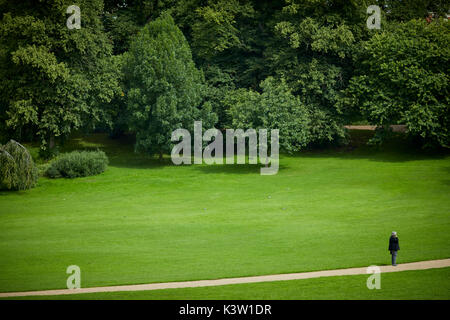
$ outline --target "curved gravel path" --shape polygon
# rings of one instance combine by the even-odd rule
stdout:
[[[42,291],[10,292],[0,293],[0,298],[10,297],[33,296],[47,296],[88,293],[109,292],[132,291],[138,291],[155,290],[177,288],[217,286],[223,285],[249,283],[265,282],[314,278],[320,277],[341,276],[366,274],[367,267],[361,268],[353,268],[295,273],[233,278],[229,278],[213,280],[205,280],[176,282],[158,283],[131,285],[127,285],[73,289],[46,290]],[[422,270],[436,268],[450,267],[450,259],[442,259],[400,264],[395,267],[391,266],[380,266],[381,272],[395,272],[411,270]]]

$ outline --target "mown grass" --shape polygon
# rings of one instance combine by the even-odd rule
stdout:
[[[369,275],[343,276],[260,283],[242,284],[208,287],[173,289],[169,289],[149,291],[111,292],[52,296],[19,297],[14,299],[23,300],[51,300],[55,299],[62,300],[183,300],[323,300],[392,300],[396,299],[405,300],[450,300],[450,268],[414,271],[407,271],[391,273],[381,273],[380,278],[380,289],[368,289],[366,284]]]
[[[130,141],[114,141],[101,134],[72,139],[63,150],[100,148],[108,154],[111,166],[101,175],[70,180],[41,178],[36,188],[23,192],[0,192],[0,292],[66,288],[66,267],[75,264],[81,267],[83,287],[219,278],[307,271],[349,267],[390,264],[387,243],[391,230],[397,231],[400,239],[399,263],[450,257],[450,156],[444,153],[434,154],[404,150],[402,145],[375,150],[364,147],[308,151],[292,156],[282,155],[279,174],[272,176],[260,176],[258,167],[250,165],[218,166],[197,165],[173,166],[167,158],[163,164],[154,158],[134,154]]]

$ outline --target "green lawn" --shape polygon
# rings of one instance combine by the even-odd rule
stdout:
[[[147,291],[100,293],[67,295],[57,296],[41,296],[14,298],[17,299],[74,299],[78,300],[85,299],[100,299],[105,300],[124,299],[175,300],[179,299],[186,300],[269,300],[306,300],[310,299],[319,300],[323,299],[330,300],[346,300],[403,299],[433,299],[446,300],[450,299],[450,268],[415,271],[409,271],[381,274],[381,288],[369,290],[366,285],[368,275],[346,276],[309,279],[260,283],[231,285],[212,287],[190,288]]]
[[[121,141],[110,140],[101,135],[95,135],[82,139],[72,140],[66,148],[100,147],[110,156],[111,164],[106,172],[98,176],[69,180],[40,178],[37,188],[24,192],[0,192],[0,292],[66,288],[66,267],[75,264],[81,267],[82,287],[234,277],[389,264],[390,257],[386,248],[391,230],[397,231],[400,239],[399,263],[450,257],[450,154],[429,155],[391,148],[375,151],[364,147],[349,151],[339,149],[306,152],[292,156],[282,156],[279,174],[272,176],[260,176],[258,167],[250,165],[198,166],[176,166],[132,153],[132,146]]]

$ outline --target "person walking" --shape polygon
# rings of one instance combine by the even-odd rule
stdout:
[[[399,244],[399,240],[397,236],[397,232],[393,231],[389,240],[389,248],[388,250],[390,251],[392,258],[392,266],[396,266],[397,251],[400,250]]]

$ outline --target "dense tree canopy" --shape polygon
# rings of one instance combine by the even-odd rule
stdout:
[[[47,1],[1,2],[0,7],[1,20],[0,28],[0,103],[2,107],[1,116],[6,126],[19,137],[29,138],[36,135],[41,139],[43,148],[49,143],[53,145],[53,138],[67,135],[74,129],[82,127],[92,127],[100,121],[108,119],[108,104],[113,96],[119,92],[117,77],[118,72],[116,60],[111,54],[112,47],[104,32],[100,17],[103,11],[103,1],[99,0],[78,1],[81,11],[81,29],[67,29],[66,20],[69,16],[66,11],[72,1]]]
[[[387,126],[391,124],[406,124],[410,134],[421,137],[425,142],[434,143],[444,146],[450,146],[450,80],[449,76],[450,64],[450,49],[448,45],[450,41],[450,24],[446,22],[428,24],[423,20],[413,20],[408,22],[390,25],[384,32],[376,34],[363,44],[360,53],[357,58],[358,67],[348,89],[350,96],[354,98],[353,102],[363,113],[371,123],[382,126]]]
[[[289,125],[288,145],[294,150],[312,144],[334,143],[345,136],[344,125],[357,121],[369,122],[381,126],[392,124],[407,124],[410,135],[419,136],[423,144],[448,146],[448,58],[448,23],[446,16],[450,8],[449,0],[283,0],[84,0],[76,2],[81,10],[81,28],[71,30],[66,27],[68,0],[52,1],[27,0],[19,2],[0,1],[0,138],[4,141],[12,137],[29,140],[38,138],[44,148],[56,137],[64,137],[79,128],[113,130],[115,135],[128,131],[137,136],[136,150],[152,153],[168,152],[170,131],[177,127],[187,127],[194,120],[204,120],[204,125],[225,129],[239,124],[247,128],[254,123],[239,112],[269,108],[281,113],[279,117],[265,119],[263,124],[271,128],[282,124],[286,110],[295,112],[285,124],[296,122],[306,127],[297,132],[298,127]],[[366,25],[368,5],[378,4],[381,9],[381,30],[369,30]],[[267,102],[268,96],[284,99],[280,106]]]

